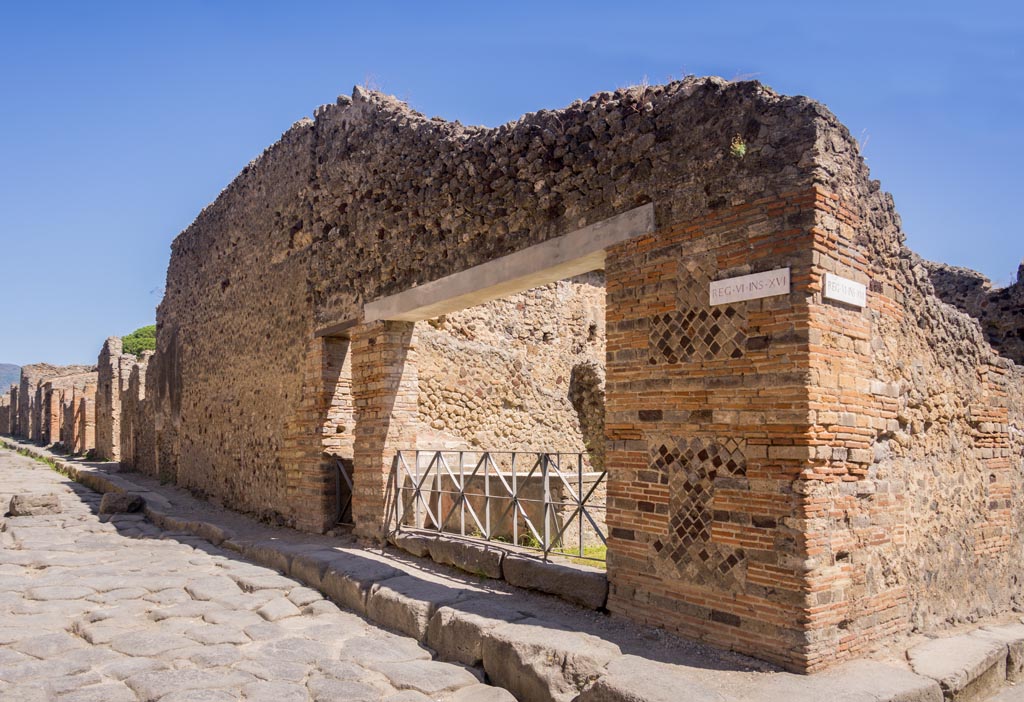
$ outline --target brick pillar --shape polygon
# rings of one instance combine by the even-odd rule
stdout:
[[[333,527],[337,521],[335,456],[352,459],[352,430],[351,361],[349,357],[350,340],[340,337],[313,338],[308,344],[304,359],[302,401],[296,414],[287,427],[281,461],[286,465],[291,510],[297,528],[320,534]]]
[[[396,449],[415,447],[418,412],[418,377],[412,323],[387,321],[371,323],[354,328],[352,335],[352,390],[355,403],[354,469],[353,515],[357,535],[380,539],[384,530],[388,493],[387,486]]]
[[[606,414],[610,593],[608,607],[613,612],[804,671],[808,662],[805,536],[801,530],[803,499],[792,487],[809,462],[808,288],[813,257],[814,192],[799,192],[716,211],[700,220],[682,223],[610,248],[607,257],[607,363]],[[791,285],[778,295],[726,304],[710,304],[710,282],[790,267]]]
[[[115,461],[120,459],[120,411],[122,384],[122,360],[129,364],[131,359],[122,357],[122,340],[117,337],[110,337],[105,342],[97,359],[98,382],[96,401],[96,449],[99,457]]]

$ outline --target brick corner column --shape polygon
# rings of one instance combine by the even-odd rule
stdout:
[[[414,338],[414,322],[381,321],[360,325],[352,332],[352,389],[355,406],[353,517],[357,536],[379,540],[385,535],[389,495],[388,486],[396,450],[415,446],[418,417],[418,376]]]

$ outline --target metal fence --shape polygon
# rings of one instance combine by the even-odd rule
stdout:
[[[601,562],[605,560],[606,473],[592,467],[586,454],[572,453],[422,450],[399,450],[394,459],[391,478],[392,506],[391,523],[395,530],[418,529],[454,534],[490,542],[501,542],[541,551],[546,558],[553,554],[588,561]]]

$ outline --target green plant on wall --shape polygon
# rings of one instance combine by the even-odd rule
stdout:
[[[742,159],[746,154],[747,150],[747,146],[746,144],[740,135],[734,136],[730,146],[730,155],[736,159]]]
[[[127,354],[138,355],[147,350],[156,350],[156,325],[149,325],[140,328],[127,335],[122,338],[122,351]]]

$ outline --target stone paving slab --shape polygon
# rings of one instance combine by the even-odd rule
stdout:
[[[186,583],[141,581],[150,594],[141,601],[158,601],[147,612],[152,623],[191,619],[227,627],[209,631],[211,676],[229,670],[255,677],[236,692],[252,699],[299,699],[298,685],[310,699],[364,699],[367,685],[387,691],[387,700],[509,700],[508,690],[522,701],[633,702],[684,699],[721,701],[939,702],[944,694],[937,678],[876,661],[854,661],[810,677],[785,673],[759,661],[707,647],[489,580],[485,581],[396,551],[362,547],[351,539],[310,535],[267,526],[192,498],[185,492],[137,474],[117,472],[116,466],[62,460],[62,468],[85,486],[144,495],[147,521],[124,522],[118,527],[140,538],[155,532],[215,561],[219,570],[201,573],[203,563],[154,568],[152,573],[195,572]],[[449,690],[447,673],[437,669],[414,685],[398,674],[402,661],[429,664],[435,656],[476,668],[462,668],[508,689],[490,688],[456,674],[467,685]],[[297,626],[311,643],[330,629],[327,625],[302,623],[331,616],[354,617],[321,597],[321,593],[341,606],[414,636],[418,641],[374,629],[361,618],[359,626],[340,626],[340,635],[321,644],[298,644],[294,632]],[[167,656],[190,654],[188,666],[196,667],[194,645],[154,655],[156,668],[143,671],[158,674]],[[104,679],[132,681],[132,673],[125,661],[114,662]],[[85,567],[67,555],[33,554],[30,559],[54,558],[55,568]],[[217,658],[232,647],[247,651],[239,661],[218,664]],[[125,624],[126,613],[96,631],[103,639]],[[194,641],[205,634],[195,627],[164,632]],[[210,602],[219,609],[189,617],[188,607]],[[26,530],[18,535],[28,545],[47,538]],[[0,568],[19,566],[20,557],[0,557]],[[205,579],[217,575],[228,576],[238,593],[220,582]],[[249,645],[232,643],[237,630],[250,639]],[[162,612],[178,606],[182,616],[163,616]],[[0,569],[0,602],[4,596],[4,571]],[[93,529],[89,536],[106,537],[111,532]],[[101,538],[92,544],[97,550],[110,545]],[[0,620],[0,643],[9,636]],[[258,614],[263,607],[273,622]],[[225,689],[209,686],[212,695]]]
[[[453,700],[460,690],[483,690],[479,696],[459,699],[502,700],[503,692],[482,684],[480,673],[437,660],[415,640],[393,634],[331,604],[310,588],[273,570],[247,562],[203,540],[185,544],[145,519],[100,521],[100,496],[33,460],[0,449],[0,493],[6,495],[45,492],[57,495],[60,513],[1,519],[0,605],[0,700],[105,702],[233,700],[257,701],[366,700],[373,702],[408,699]],[[59,554],[76,554],[87,548],[88,559],[68,559]],[[262,638],[260,626],[274,627],[271,636]]]

